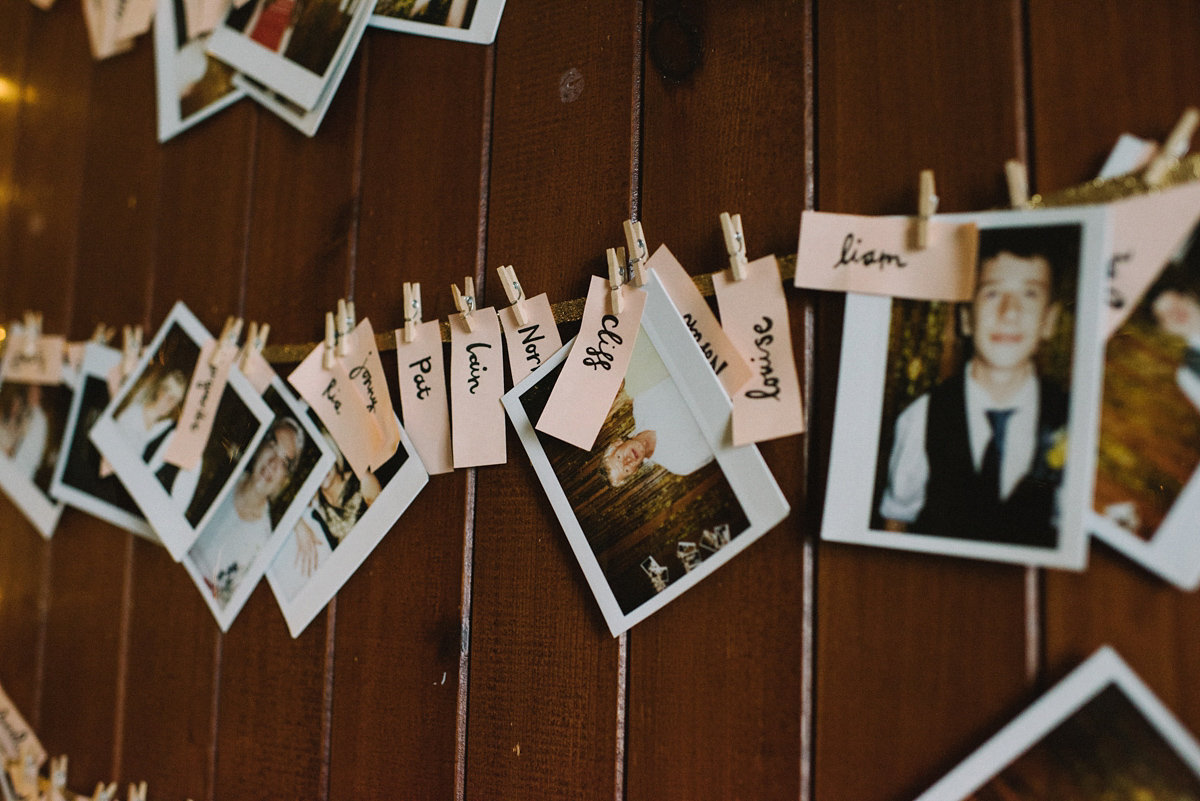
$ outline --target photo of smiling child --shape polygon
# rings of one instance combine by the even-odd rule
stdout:
[[[1102,209],[947,215],[948,220],[977,223],[980,232],[973,293],[965,303],[848,295],[823,538],[1033,564],[1081,568],[1086,558],[1084,516],[1091,488],[1100,373],[1099,325],[1107,244],[1107,219]],[[863,464],[875,465],[863,481]]]

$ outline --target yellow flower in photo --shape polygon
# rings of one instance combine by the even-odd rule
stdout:
[[[1057,470],[1061,470],[1065,463],[1067,452],[1067,435],[1065,429],[1061,429],[1053,434],[1053,443],[1046,453],[1045,459],[1048,466],[1052,469]]]

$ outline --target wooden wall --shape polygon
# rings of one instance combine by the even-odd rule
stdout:
[[[324,310],[348,293],[381,330],[400,321],[401,281],[422,281],[429,319],[452,311],[448,283],[473,273],[490,305],[504,302],[494,267],[514,263],[526,287],[557,300],[581,296],[631,214],[643,219],[652,249],[665,240],[693,273],[724,266],[718,212],[742,212],[751,256],[794,251],[801,210],[910,213],[919,169],[935,168],[944,212],[1004,204],[1003,160],[1028,159],[1035,190],[1057,189],[1091,178],[1121,131],[1161,139],[1186,104],[1200,104],[1200,1],[1021,0],[957,3],[934,0],[510,0],[493,47],[369,31],[317,138],[309,140],[245,101],[162,147],[154,142],[153,52],[147,36],[130,53],[93,65],[77,0],[40,13],[25,0],[0,0],[0,315],[41,308],[47,329],[85,338],[97,322],[158,324],[178,298],[215,329],[229,312],[271,322],[274,342],[318,339]],[[515,437],[508,464],[437,477],[304,636],[292,641],[265,583],[223,637],[184,571],[161,550],[70,509],[47,544],[6,501],[0,501],[0,680],[54,752],[69,753],[71,786],[147,778],[156,798],[785,799],[884,801],[913,797],[1100,643],[1112,642],[1195,731],[1200,729],[1200,605],[1100,547],[1080,576],[818,542],[842,319],[838,297],[789,290],[797,352],[811,403],[812,433],[762,448],[794,510],[790,518],[712,577],[622,638],[612,639]]]

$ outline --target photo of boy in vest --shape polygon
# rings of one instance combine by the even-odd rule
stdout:
[[[1068,395],[1060,383],[1039,372],[1038,351],[1055,335],[1062,312],[1060,277],[1078,270],[1078,226],[1045,228],[995,229],[980,231],[977,283],[973,300],[957,309],[958,330],[967,341],[964,363],[906,406],[896,419],[884,490],[877,509],[886,530],[1039,547],[1056,547],[1058,536],[1058,497],[1065,454]]]

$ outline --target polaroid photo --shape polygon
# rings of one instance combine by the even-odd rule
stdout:
[[[64,505],[51,494],[52,479],[63,443],[78,376],[64,364],[61,384],[39,384],[5,380],[0,376],[0,486],[44,538],[51,538]]]
[[[1101,375],[1100,325],[1109,251],[1108,213],[1101,207],[945,215],[947,221],[979,224],[978,282],[972,302],[960,304],[848,294],[822,539],[1076,570],[1087,563],[1085,517],[1092,496]]]
[[[178,562],[212,518],[243,473],[275,414],[238,370],[231,370],[214,418],[213,427],[198,467],[187,471],[166,463],[163,458],[176,427],[202,346],[214,338],[182,302],[177,302],[129,377],[92,428],[90,438],[115,471],[173,558]]]
[[[214,31],[209,41],[209,52],[306,111],[313,111],[340,81],[346,62],[357,46],[375,5],[375,0],[252,0],[239,8],[232,8],[226,18]]]
[[[267,572],[267,578],[293,637],[298,637],[366,559],[428,482],[428,476],[404,429],[400,427],[401,441],[395,454],[376,471],[360,476],[355,474],[330,434],[310,411],[310,421],[332,449],[334,460],[279,550]]]
[[[695,585],[785,518],[790,508],[755,446],[732,447],[730,436],[732,403],[657,277],[652,273],[640,330],[625,379],[592,450],[586,451],[534,430],[571,346],[570,342],[501,399],[614,636],[618,636]]]
[[[491,44],[494,40],[506,0],[379,0],[371,21],[373,27],[427,36],[484,44]]]
[[[1200,799],[1200,745],[1112,648],[1104,646],[916,800],[921,801],[1016,801],[1040,799]]]
[[[183,0],[158,0],[154,29],[158,123],[158,142],[165,142],[180,132],[207,118],[244,96],[244,92],[233,84],[234,69],[207,53],[208,35],[187,40]]]
[[[64,458],[59,459],[53,475],[50,492],[57,499],[126,530],[158,543],[158,538],[121,481],[88,437],[89,432],[111,401],[107,376],[122,360],[121,350],[90,342],[85,346],[84,357],[66,425],[63,441],[66,446]]]
[[[307,406],[278,375],[261,397],[276,415],[245,470],[181,561],[201,592],[223,631],[227,631],[283,544],[307,510],[310,501],[323,482],[336,458],[334,448],[326,439]]]
[[[1094,503],[1088,524],[1094,535],[1149,569],[1188,591],[1200,587],[1200,535],[1196,521],[1200,519],[1200,225],[1196,226],[1125,321],[1111,336],[1106,346]]]

